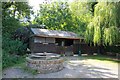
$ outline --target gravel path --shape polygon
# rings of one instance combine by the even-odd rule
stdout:
[[[65,68],[62,70],[58,72],[51,73],[45,74],[39,74],[33,75],[30,73],[25,72],[23,69],[16,67],[12,67],[7,69],[3,71],[3,78],[118,78],[118,64],[116,63],[105,64],[103,61],[89,60],[90,59],[85,60],[87,59],[81,59],[81,60],[77,57],[64,57],[68,60],[64,63]]]

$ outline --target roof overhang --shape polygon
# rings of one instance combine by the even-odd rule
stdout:
[[[64,37],[60,37],[50,36],[38,35],[32,35],[31,37],[35,36],[33,37],[38,37],[51,38],[56,38],[69,39],[74,39],[79,40],[81,38],[76,38]]]

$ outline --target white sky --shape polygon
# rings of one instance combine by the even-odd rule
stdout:
[[[42,4],[44,0],[29,0],[30,7],[31,6],[33,6],[34,11],[39,10],[39,4]]]
[[[33,7],[33,10],[36,16],[37,13],[37,10],[39,10],[39,5],[43,3],[45,0],[28,0],[29,4],[29,5]],[[32,14],[31,16],[31,20],[33,20],[35,18]]]

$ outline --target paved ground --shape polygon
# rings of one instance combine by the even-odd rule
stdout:
[[[25,71],[20,68],[16,67],[9,68],[3,71],[3,78],[118,78],[118,65],[117,63],[113,63],[96,60],[86,59],[75,57],[65,57],[67,61],[66,60],[64,64],[65,66],[66,67],[62,70],[61,71],[47,74],[41,74],[33,75],[30,73],[25,72]]]

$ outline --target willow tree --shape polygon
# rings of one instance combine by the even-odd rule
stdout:
[[[89,43],[94,43],[94,45],[112,45],[117,44],[119,40],[118,41],[119,35],[119,30],[117,24],[117,14],[118,16],[117,12],[118,8],[117,7],[118,3],[108,2],[98,2],[100,3],[96,4],[94,11],[94,16],[91,22],[88,24],[85,35],[86,41]]]

